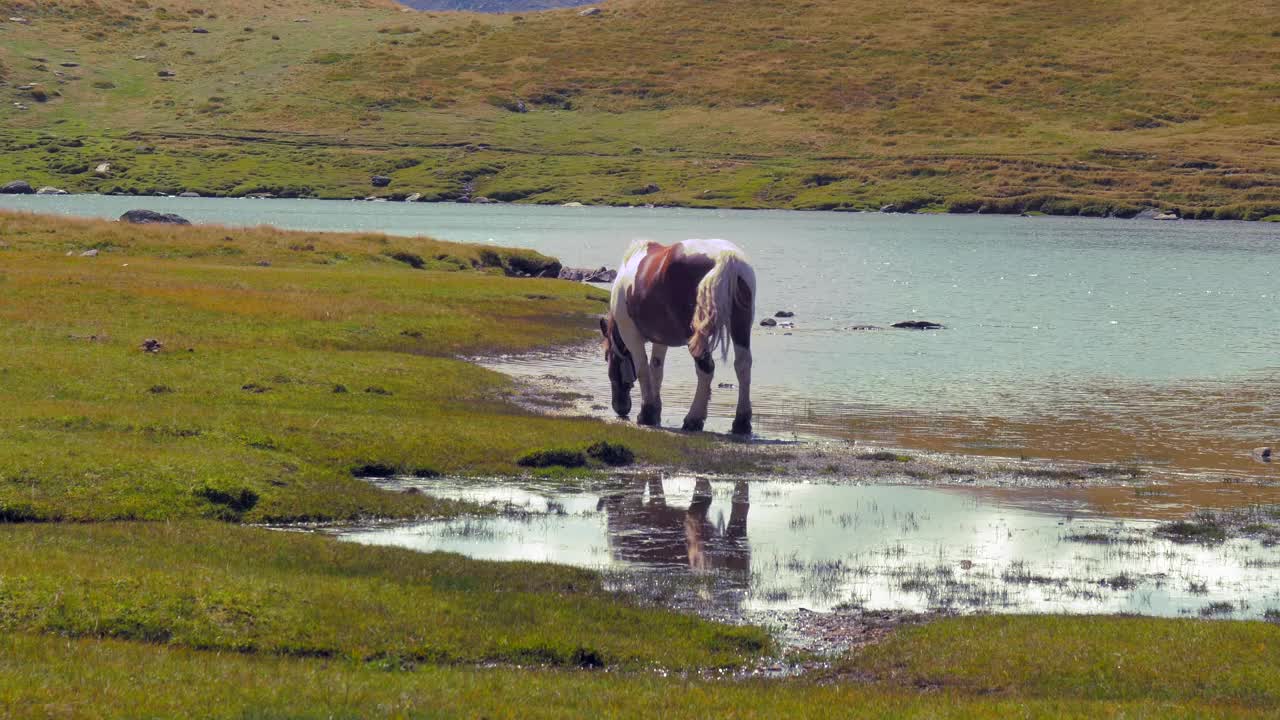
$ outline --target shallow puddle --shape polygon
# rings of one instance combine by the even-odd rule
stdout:
[[[890,486],[631,477],[584,489],[447,480],[414,485],[430,495],[497,505],[500,514],[343,532],[343,540],[429,551],[450,551],[481,559],[546,561],[603,570],[612,584],[664,602],[707,611],[745,616],[784,610],[863,610],[1125,613],[1253,618],[1280,611],[1280,554],[1254,540],[1234,539],[1212,546],[1181,544],[1153,536],[1157,521],[1124,520],[1043,510],[948,489]]]

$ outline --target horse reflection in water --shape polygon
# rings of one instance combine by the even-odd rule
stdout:
[[[680,565],[699,571],[727,571],[724,575],[748,578],[750,571],[750,549],[747,539],[747,517],[749,506],[749,484],[740,481],[735,485],[728,521],[720,514],[714,524],[708,516],[713,500],[711,485],[705,478],[697,481],[692,500],[687,509],[668,506],[661,478],[639,479],[629,492],[602,497],[597,508],[606,512],[608,541],[615,560],[648,565]]]

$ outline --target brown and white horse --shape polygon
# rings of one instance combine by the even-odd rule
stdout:
[[[667,348],[687,345],[697,368],[698,387],[682,428],[686,430],[702,431],[707,414],[715,365],[713,355],[718,348],[722,359],[726,359],[730,342],[734,349],[734,366],[738,381],[738,399],[732,433],[748,435],[752,433],[750,391],[752,359],[750,345],[756,289],[755,273],[740,248],[727,241],[693,239],[667,246],[647,241],[636,242],[627,250],[613,285],[609,313],[600,321],[611,380],[613,409],[622,418],[631,412],[631,386],[639,380],[642,406],[636,422],[643,425],[660,425],[662,403],[660,394]],[[646,354],[645,343],[652,342],[652,350]]]

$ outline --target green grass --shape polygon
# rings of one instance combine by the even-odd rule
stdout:
[[[888,640],[846,660],[842,670],[904,687],[942,687],[978,694],[1120,702],[1142,700],[1177,702],[1197,701],[1244,708],[1277,708],[1280,704],[1280,674],[1274,670],[1280,660],[1280,626],[1259,622],[1217,622],[1127,617],[993,616],[945,620],[901,631]]]
[[[781,11],[763,0],[725,4],[676,0],[616,0],[598,17],[582,18],[573,10],[506,16],[403,12],[388,3],[293,0],[264,8],[233,0],[177,0],[148,8],[118,0],[41,4],[7,0],[0,15],[27,15],[31,25],[0,24],[0,127],[0,174],[79,191],[249,193],[335,197],[422,195],[447,200],[468,192],[519,201],[866,210],[890,204],[917,212],[1019,212],[1127,216],[1148,205],[1199,218],[1259,219],[1280,213],[1279,157],[1268,139],[1275,122],[1276,21],[1258,0],[1184,4],[1160,0],[1113,0],[1087,5],[1051,0],[997,6],[965,0],[815,2]],[[15,88],[33,81],[57,94],[37,103]],[[373,173],[392,176],[389,189],[370,188]],[[106,178],[90,171],[103,160],[114,164]],[[633,194],[651,182],[662,188],[654,194]],[[73,54],[79,68],[60,68]]]
[[[362,546],[311,535],[242,528],[211,522],[0,526],[0,628],[7,632],[41,633],[67,637],[108,638],[238,653],[331,658],[399,665],[501,663],[572,666],[699,668],[740,664],[772,645],[761,629],[724,626],[660,610],[640,608],[603,591],[595,573],[545,564],[477,562],[456,555]]]
[[[276,718],[438,717],[547,718],[574,717],[909,718],[1199,718],[1275,716],[1275,695],[1242,697],[1210,687],[1202,696],[1189,692],[1191,683],[1173,680],[1173,692],[1156,687],[1149,693],[1110,690],[1134,687],[1133,677],[1148,674],[1115,658],[1112,651],[1129,649],[1123,642],[1107,642],[1099,633],[1112,629],[1112,621],[1084,618],[1069,622],[1071,628],[1103,642],[1108,652],[1093,669],[1091,655],[1061,655],[1056,667],[1070,680],[1091,672],[1104,690],[1081,692],[1002,669],[999,676],[1014,679],[994,692],[969,689],[940,674],[941,684],[920,687],[848,676],[836,680],[712,681],[638,673],[610,673],[532,669],[484,669],[425,666],[406,671],[379,663],[209,652],[107,640],[76,640],[20,634],[0,635],[0,711],[10,715],[76,717],[169,717],[176,716]],[[994,657],[1015,663],[1038,662],[1049,653],[1037,642],[1054,639],[1036,630],[1035,619],[998,637],[1012,643],[1013,651],[993,649]],[[1168,653],[1155,658],[1161,667],[1176,668],[1181,661],[1177,651],[1189,651],[1198,658],[1223,645],[1198,632],[1191,635],[1204,644],[1194,645],[1169,633],[1159,638],[1152,648]],[[944,667],[951,656],[949,647],[912,636],[915,642],[894,645],[899,659],[938,653]],[[943,623],[959,639],[985,628],[983,620],[957,619]],[[1253,623],[1231,637],[1246,642],[1272,637]],[[1274,689],[1275,666],[1257,664],[1255,673]],[[1199,622],[1209,631],[1225,624]]]
[[[604,308],[604,293],[573,282],[504,278],[502,268],[545,262],[537,254],[441,243],[429,239],[197,227],[178,230],[0,214],[0,287],[6,298],[0,317],[0,516],[21,520],[76,520],[216,518],[251,522],[453,513],[456,508],[419,496],[385,492],[351,476],[353,467],[379,463],[404,473],[520,473],[517,457],[553,446],[581,450],[598,441],[620,442],[648,460],[682,458],[705,442],[594,421],[533,416],[508,404],[509,380],[456,358],[458,354],[533,348],[590,337],[593,316]],[[408,251],[431,261],[420,271],[388,256]],[[161,353],[145,353],[140,346],[150,337],[162,341]],[[80,257],[85,248],[99,248],[98,257]]]

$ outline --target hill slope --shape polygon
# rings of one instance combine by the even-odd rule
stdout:
[[[589,18],[571,9],[523,16],[416,13],[389,3],[292,0],[267,8],[226,0],[184,1],[146,9],[115,3],[0,3],[0,13],[30,21],[0,25],[0,72],[4,72],[0,174],[81,189],[150,191],[192,188],[209,193],[277,192],[339,197],[368,194],[370,173],[391,175],[390,195],[420,192],[435,200],[481,194],[509,200],[868,209],[891,203],[903,209],[1128,213],[1140,206],[1175,206],[1200,216],[1255,217],[1280,212],[1280,21],[1263,1],[1102,0],[1085,5],[1058,0],[993,3],[968,0],[820,0],[794,5],[758,0],[616,0]],[[96,177],[87,165],[112,161],[112,177]],[[34,81],[49,93],[42,103],[22,88]]]

